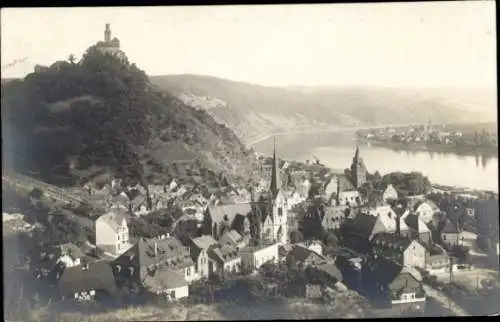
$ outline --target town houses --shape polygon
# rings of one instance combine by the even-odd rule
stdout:
[[[367,170],[360,148],[356,147],[351,166],[342,173],[336,173],[319,164],[311,165],[279,161],[275,143],[272,157],[262,166],[263,178],[255,185],[242,186],[230,185],[222,187],[203,183],[197,175],[173,176],[161,183],[132,184],[107,176],[99,176],[98,180],[84,185],[83,192],[107,208],[106,212],[94,220],[93,240],[83,247],[69,243],[46,247],[35,252],[37,277],[55,284],[59,297],[83,302],[117,294],[135,285],[153,297],[173,301],[190,297],[193,287],[207,281],[251,275],[258,276],[262,268],[272,265],[289,270],[299,270],[316,278],[303,285],[307,298],[320,296],[325,281],[336,289],[373,286],[388,306],[415,305],[420,308],[425,307],[426,296],[424,291],[422,274],[443,274],[458,266],[453,266],[450,250],[463,241],[463,230],[453,216],[440,222],[443,212],[435,202],[422,195],[403,197],[397,185],[387,182],[378,183],[370,192],[365,189],[373,177]],[[152,237],[132,235],[131,222],[159,215],[173,208],[177,209],[170,222],[172,227],[171,232]],[[155,155],[155,162],[178,170],[193,165],[192,155],[185,151],[178,161],[162,161]],[[178,228],[189,221],[192,227],[181,236]],[[92,257],[83,248],[93,248],[96,256]]]

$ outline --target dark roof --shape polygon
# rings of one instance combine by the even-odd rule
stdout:
[[[226,232],[219,238],[219,241],[222,243],[230,243],[236,246],[238,244],[243,241],[243,237],[235,230],[231,230]]]
[[[345,210],[348,207],[344,206],[334,206],[332,207],[326,207],[324,213],[324,217],[323,215],[322,221],[326,223],[327,222],[333,219],[344,218],[345,216]]]
[[[317,263],[317,264],[321,263],[325,261],[325,258],[321,255],[303,246],[299,245],[295,245],[291,251],[289,252],[288,256],[296,262],[301,263],[299,262],[303,262],[306,260]]]
[[[196,238],[191,238],[191,259],[196,260],[202,250],[208,251],[211,247],[218,244],[217,242],[212,236],[208,235],[204,235]]]
[[[160,240],[156,239],[148,239],[142,238],[130,249],[120,256],[115,261],[116,264],[122,264],[126,265],[134,263],[141,267],[148,267],[155,264],[164,263],[169,268],[178,269],[190,266],[194,264],[186,248],[175,237],[168,237]],[[155,255],[155,241],[157,246],[157,252]]]
[[[71,243],[66,243],[68,244],[63,244],[58,247],[61,249],[61,254],[67,254],[73,257],[74,259],[81,258],[85,257],[85,255],[80,248],[75,245]]]
[[[340,271],[334,263],[326,263],[324,264],[318,265],[315,267],[319,270],[324,272],[329,276],[334,278],[338,281],[342,281],[343,277],[341,272]]]
[[[83,269],[84,265],[75,266],[64,269],[57,286],[59,294],[63,296],[73,295],[74,293],[95,290],[105,290],[112,294],[116,292],[116,288],[115,279],[109,261],[101,261],[99,262],[89,263],[86,267],[88,269]]]
[[[377,217],[361,213],[359,213],[353,218],[348,219],[344,222],[346,223],[346,228],[351,229],[360,235],[368,238],[371,236],[372,232],[377,220]]]
[[[186,286],[188,285],[184,277],[173,270],[168,268],[162,268],[154,271],[153,275],[148,274],[145,278],[143,283],[145,287],[154,292]]]
[[[209,256],[223,263],[230,261],[239,257],[240,257],[238,250],[235,245],[234,245],[230,243],[226,243],[219,245],[214,245],[216,246],[210,248],[208,252]]]
[[[441,231],[441,233],[452,234],[456,233],[456,234],[460,233],[460,231],[457,225],[448,220],[447,220],[445,225]]]
[[[391,233],[379,233],[372,237],[372,245],[377,248],[384,249],[391,249],[399,252],[403,252],[411,243],[412,241],[410,238],[403,236]]]
[[[382,257],[378,257],[375,261],[376,266],[375,272],[375,276],[379,282],[383,283],[387,283],[389,284],[394,281],[401,272],[403,268],[400,264],[393,260]]]
[[[219,223],[225,221],[226,221],[231,225],[238,214],[245,217],[252,212],[252,208],[250,203],[242,203],[240,204],[234,204],[215,206],[211,206],[207,209],[210,215],[213,222]]]

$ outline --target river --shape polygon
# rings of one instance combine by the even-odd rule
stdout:
[[[475,156],[464,156],[451,153],[442,153],[422,151],[398,151],[384,147],[360,145],[360,153],[370,173],[378,171],[383,175],[390,172],[399,171],[405,172],[416,171],[421,172],[429,178],[432,183],[451,186],[494,191],[498,193],[498,156],[493,157]],[[299,161],[314,160],[314,156],[318,157],[328,167],[338,170],[344,169],[350,166],[356,146],[356,142],[353,131],[346,132],[293,134],[276,136],[277,155],[285,159],[291,159]],[[271,137],[253,144],[255,151],[266,154],[272,154],[273,138]]]

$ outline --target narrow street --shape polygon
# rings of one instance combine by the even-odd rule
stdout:
[[[467,312],[450,299],[444,294],[428,285],[424,284],[423,287],[427,295],[432,297],[436,299],[439,303],[445,307],[449,308],[456,316],[471,316]]]

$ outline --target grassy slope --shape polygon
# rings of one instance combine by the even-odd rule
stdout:
[[[214,117],[228,124],[240,136],[249,136],[275,130],[286,130],[299,124],[300,120],[305,120],[305,126],[313,126],[315,121],[338,125],[350,125],[354,123],[369,124],[380,123],[385,124],[394,123],[427,122],[430,117],[435,123],[468,120],[472,115],[476,120],[479,116],[486,119],[494,117],[496,100],[494,91],[464,91],[425,89],[397,89],[362,87],[320,87],[316,88],[300,87],[289,87],[285,88],[267,87],[220,79],[214,77],[193,75],[150,76],[152,82],[162,88],[170,91],[175,95],[180,96],[187,93],[197,96],[217,98],[228,104],[212,107],[208,110]],[[466,111],[471,107],[478,111],[473,113]]]

